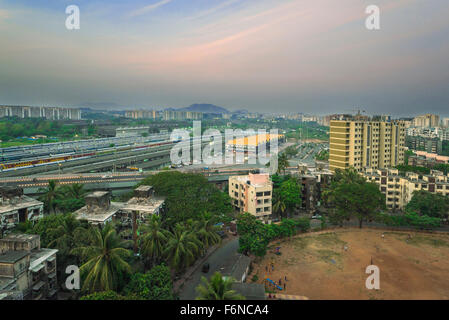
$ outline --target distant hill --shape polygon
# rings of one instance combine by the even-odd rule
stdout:
[[[192,104],[191,106],[179,109],[177,110],[182,111],[200,112],[205,113],[215,113],[219,114],[228,113],[230,112],[226,109],[212,104]]]

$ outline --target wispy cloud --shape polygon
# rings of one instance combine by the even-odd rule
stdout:
[[[128,16],[131,17],[139,16],[150,12],[173,1],[174,0],[163,0],[158,2],[144,7],[134,11],[129,14]]]
[[[234,4],[235,3],[242,1],[240,0],[229,0],[219,4],[219,5],[206,10],[202,11],[195,15],[187,18],[186,20],[193,20],[205,17],[221,10]]]

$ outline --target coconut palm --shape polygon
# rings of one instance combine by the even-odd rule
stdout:
[[[285,211],[286,211],[287,207],[284,200],[281,195],[280,192],[276,191],[277,192],[273,192],[273,211],[276,213],[281,215],[282,216]]]
[[[163,256],[164,248],[169,239],[170,234],[167,230],[162,228],[162,225],[159,216],[153,215],[150,220],[149,223],[141,226],[140,231],[144,234],[141,238],[141,251],[144,257],[151,263],[159,263]]]
[[[166,245],[166,249],[164,251],[164,255],[166,257],[171,268],[179,272],[187,267],[193,263],[203,247],[201,242],[198,238],[193,230],[187,228],[183,225],[178,223],[169,234],[169,240]]]
[[[40,191],[44,194],[38,199],[44,202],[45,207],[50,214],[51,214],[55,213],[56,205],[57,200],[61,198],[61,195],[60,188],[55,180],[49,180],[47,188],[40,189]]]
[[[195,300],[245,300],[245,297],[239,294],[234,290],[232,290],[232,286],[235,280],[229,277],[224,278],[218,271],[210,278],[209,282],[205,277],[202,277],[202,283],[195,290],[200,294]]]
[[[86,191],[83,184],[75,183],[70,185],[64,190],[66,195],[72,198],[79,199],[83,199],[86,192]]]
[[[285,174],[286,169],[289,165],[288,157],[287,157],[286,153],[280,153],[278,156],[278,167],[277,172],[278,174],[282,172],[283,173]]]
[[[114,290],[117,289],[117,280],[121,272],[130,272],[132,267],[124,260],[131,255],[131,252],[123,247],[123,241],[117,236],[116,232],[111,225],[108,225],[102,229],[95,227],[91,228],[89,236],[90,241],[90,245],[73,249],[72,253],[78,256],[86,262],[81,266],[80,271],[82,275],[86,275],[82,289],[90,292]]]
[[[204,216],[200,219],[202,220],[197,221],[195,225],[196,233],[197,234],[199,239],[203,244],[206,249],[212,245],[219,243],[221,239],[217,232],[217,227],[213,224],[212,219],[208,219]]]

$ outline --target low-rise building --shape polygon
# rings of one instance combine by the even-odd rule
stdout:
[[[15,227],[20,223],[28,221],[34,222],[43,217],[43,202],[34,199],[23,194],[23,189],[10,187],[0,187],[0,235],[4,232],[6,233]]]
[[[0,299],[30,299],[34,300],[55,299],[58,290],[57,285],[56,262],[56,254],[58,250],[54,249],[40,248],[40,235],[16,234],[11,234],[0,240]]]
[[[94,225],[104,225],[114,220],[122,207],[123,207],[123,203],[111,202],[110,195],[109,191],[96,191],[85,196],[86,205],[74,212],[74,214],[78,220],[86,220],[90,223]]]
[[[293,175],[298,178],[301,185],[301,192],[302,194],[301,209],[309,213],[312,213],[320,207],[321,203],[321,198],[322,190],[327,187],[330,183],[333,175],[333,172],[328,169],[324,168],[320,162],[316,162],[316,167],[309,167],[305,164],[298,165],[298,173]]]
[[[250,173],[249,175],[239,176],[233,176],[229,177],[229,195],[231,198],[233,207],[241,213],[247,212],[257,217],[265,223],[271,223],[272,207],[272,193],[273,187],[268,173],[260,174],[254,174]]]
[[[431,170],[430,174],[426,175],[419,174],[412,172],[407,172],[404,176],[400,175],[398,169],[375,169],[367,168],[363,174],[364,177],[369,181],[378,184],[380,190],[386,197],[386,204],[388,209],[393,210],[403,210],[413,196],[413,192],[422,190],[447,196],[449,195],[449,175],[445,175],[441,172],[436,170]]]
[[[131,222],[132,214],[138,213],[138,220],[144,220],[154,214],[161,214],[165,202],[163,198],[154,197],[154,192],[152,186],[140,186],[134,190],[134,197],[127,202],[112,202],[110,194],[108,191],[96,191],[85,196],[86,205],[73,213],[80,220],[85,220],[94,225],[104,225],[110,222],[118,220],[124,223]]]

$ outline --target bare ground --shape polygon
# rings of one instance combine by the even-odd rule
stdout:
[[[286,290],[281,290],[284,294],[305,296],[311,299],[449,299],[449,235],[424,234],[409,232],[395,232],[365,229],[342,229],[342,230],[300,235],[294,238],[272,243],[268,253],[261,261],[254,263],[253,273],[248,277],[249,281],[257,274],[258,282],[262,284],[267,277],[277,282],[282,278],[282,286],[287,275]],[[380,290],[366,290],[365,281],[368,276],[365,272],[366,267],[372,263],[380,268]],[[281,247],[281,255],[274,255],[274,249],[277,245]],[[275,265],[271,272],[271,263]]]

